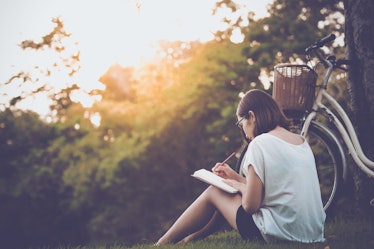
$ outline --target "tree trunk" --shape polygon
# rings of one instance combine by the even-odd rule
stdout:
[[[345,30],[346,58],[352,61],[348,69],[348,88],[351,95],[353,116],[353,121],[363,150],[368,158],[374,160],[374,0],[344,0],[345,10]],[[371,207],[369,203],[374,197],[374,179],[367,177],[355,164],[353,170],[354,188],[356,203],[356,211],[363,215],[373,214],[374,207]]]

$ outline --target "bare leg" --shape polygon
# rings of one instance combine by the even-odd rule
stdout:
[[[217,211],[216,210],[211,219],[203,228],[196,232],[189,235],[182,240],[177,243],[178,244],[183,244],[206,237],[215,232],[219,230],[218,229],[222,227],[222,226],[225,221],[224,217]]]
[[[191,204],[172,226],[159,240],[155,245],[161,245],[169,243],[175,243],[181,240],[187,236],[200,230],[211,220],[215,211],[219,211],[232,227],[237,230],[236,223],[236,213],[238,208],[241,204],[241,196],[238,194],[234,195],[228,194],[214,187],[210,186]]]

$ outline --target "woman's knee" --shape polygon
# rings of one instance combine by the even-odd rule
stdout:
[[[213,186],[209,186],[202,194],[200,197],[204,199],[205,201],[209,203],[217,209],[221,211],[223,210],[227,210],[233,208],[235,208],[235,213],[237,208],[241,205],[241,196],[238,194],[230,194],[223,191]]]
[[[212,197],[215,198],[215,197],[220,195],[222,192],[221,190],[216,187],[212,186],[209,186],[204,192],[204,194],[208,196],[208,197]]]
[[[213,186],[209,186],[203,193],[208,200],[210,200],[210,202],[215,202],[215,200],[225,199],[226,198],[230,199],[230,197],[232,198],[233,196],[223,191],[218,188]]]

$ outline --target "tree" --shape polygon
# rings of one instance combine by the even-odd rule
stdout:
[[[5,108],[10,107],[11,110],[17,110],[21,101],[39,98],[44,99],[48,97],[50,101],[49,111],[51,109],[50,118],[54,120],[63,118],[67,108],[73,104],[71,98],[71,93],[80,91],[83,92],[79,84],[73,83],[73,77],[80,69],[80,52],[75,45],[68,44],[71,35],[65,31],[64,24],[59,18],[53,18],[52,21],[55,25],[52,31],[43,36],[40,41],[28,40],[23,40],[18,46],[23,50],[28,50],[33,53],[38,60],[35,59],[36,63],[30,71],[21,70],[16,74],[12,76],[5,82],[0,82],[0,86],[3,93],[0,92],[2,98],[0,104]],[[49,59],[53,59],[53,63],[45,62],[45,56]]]
[[[248,47],[243,52],[251,59],[261,67],[271,71],[274,65],[278,63],[294,62],[298,59],[303,60],[305,47],[318,37],[322,37],[332,32],[339,33],[343,33],[343,27],[339,18],[339,13],[343,13],[343,7],[340,0],[309,0],[305,1],[295,0],[276,0],[267,8],[270,16],[254,21],[249,13],[248,25],[241,26],[243,15],[238,14],[242,12],[241,5],[235,3],[235,0],[223,0],[217,3],[217,8],[228,7],[234,13],[233,18],[240,16],[238,20],[226,19],[229,27],[225,33],[218,33],[219,37],[231,35],[233,29],[240,28]]]
[[[82,229],[79,212],[71,212],[67,207],[67,197],[71,191],[61,181],[63,171],[59,164],[53,163],[56,159],[51,147],[52,140],[66,136],[53,127],[40,120],[38,114],[31,112],[13,111],[8,108],[0,114],[0,217],[0,228],[1,246],[5,248],[25,248],[33,246],[42,246],[43,244],[56,245],[64,241],[71,243],[80,243],[86,239]]]
[[[25,40],[21,42],[20,47],[24,50],[30,49],[38,56],[40,51],[48,50],[51,57],[57,59],[53,65],[35,65],[31,72],[21,71],[5,82],[0,84],[2,95],[1,104],[4,110],[0,112],[0,214],[0,229],[1,245],[8,248],[24,248],[32,246],[42,246],[43,244],[56,245],[63,242],[74,244],[86,241],[85,231],[80,224],[85,224],[83,216],[79,211],[69,209],[71,190],[63,181],[63,177],[66,166],[71,160],[55,156],[63,155],[63,149],[70,146],[60,146],[62,141],[65,145],[74,140],[80,139],[85,133],[79,130],[75,125],[83,113],[80,105],[72,102],[70,98],[73,91],[80,90],[78,86],[56,80],[52,82],[48,82],[53,76],[53,68],[61,67],[70,79],[79,69],[79,51],[75,54],[63,55],[66,48],[63,41],[71,36],[64,31],[63,22],[58,19],[52,19],[55,26],[53,30],[42,38],[40,42]],[[36,112],[18,110],[18,103],[28,98],[49,94],[52,101],[52,105],[54,121],[62,121],[58,123],[45,123]],[[83,122],[80,122],[79,127],[83,127]],[[62,89],[57,86],[64,84]],[[9,89],[18,89],[13,92]]]
[[[374,65],[374,15],[374,2],[371,0],[345,0],[345,30],[346,56],[351,62],[349,66],[348,77],[349,90],[351,95],[354,119],[360,142],[365,153],[369,159],[374,160],[374,73],[373,69]],[[354,171],[355,192],[357,203],[358,211],[365,213],[373,208],[368,203],[373,198],[374,180],[368,178],[355,166]]]

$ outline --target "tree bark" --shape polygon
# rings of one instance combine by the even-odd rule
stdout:
[[[374,160],[374,0],[344,0],[345,14],[345,30],[346,58],[352,61],[348,68],[348,87],[351,97],[352,103],[353,121],[363,150],[368,158]],[[368,177],[354,164],[353,170],[354,190],[356,202],[356,210],[362,215],[373,214],[374,207],[371,207],[369,203],[374,197],[374,180]]]

